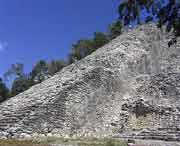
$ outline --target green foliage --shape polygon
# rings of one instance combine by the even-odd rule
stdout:
[[[169,0],[168,4],[162,7],[161,8],[158,13],[157,15],[159,20],[158,22],[158,26],[161,27],[164,25],[166,25],[167,31],[171,31],[173,29],[175,36],[175,37],[180,36],[180,1],[176,0]]]
[[[64,61],[60,60],[52,60],[48,65],[48,73],[49,75],[53,75],[58,72],[67,65],[66,64]]]
[[[9,90],[6,86],[4,82],[3,84],[3,81],[0,77],[0,102],[5,101],[8,97],[9,99]]]
[[[121,35],[122,31],[120,30],[122,30],[122,26],[123,26],[121,21],[118,21],[114,22],[112,25],[111,23],[109,30],[110,28],[110,31],[109,36],[111,40],[115,38],[120,35]]]
[[[29,74],[25,74],[23,70],[24,70],[24,68],[23,64],[17,63],[18,64],[13,64],[9,70],[4,74],[4,78],[7,79],[12,76],[14,78],[11,89],[11,92],[9,93],[8,88],[5,88],[5,84],[2,83],[2,80],[0,80],[0,102],[4,100],[8,97],[10,96],[14,96],[30,88],[31,86],[41,82],[46,79],[47,79],[49,75],[53,75],[57,72],[61,70],[64,66],[66,66],[65,62],[60,60],[54,60],[49,63],[49,64],[44,61],[45,60],[41,60],[39,61],[38,61]],[[5,95],[6,91],[5,93],[6,90],[9,94],[8,95]]]
[[[33,85],[32,84],[32,83],[30,79],[26,76],[20,76],[22,77],[17,77],[13,82],[11,90],[11,96],[14,96],[20,93],[25,91],[26,90]]]
[[[146,9],[149,13],[150,11],[150,9],[153,8],[155,9],[157,7],[153,7],[157,4],[154,3],[154,0],[126,0],[122,2],[121,2],[119,6],[119,15],[121,20],[123,20],[124,24],[124,25],[128,25],[129,24],[133,21],[137,21],[138,25],[139,24],[141,23],[140,18],[140,14],[142,13],[140,13],[142,9]]]
[[[153,21],[153,17],[151,16],[147,16],[145,20],[145,23],[152,22]]]
[[[94,35],[93,44],[94,50],[91,51],[94,51],[103,46],[109,42],[109,39],[107,35],[101,32],[95,32]]]
[[[46,61],[42,60],[41,60],[37,62],[33,68],[31,73],[30,74],[32,82],[34,82],[34,84],[39,83],[48,78],[48,65]]]
[[[126,0],[122,2],[121,2],[119,6],[119,19],[123,21],[124,25],[128,25],[132,23],[137,22],[138,25],[139,23],[140,25],[141,21],[140,17],[143,12],[144,8],[149,14],[149,15],[145,20],[146,23],[150,21],[153,21],[155,17],[158,21],[158,26],[161,27],[164,25],[166,25],[167,31],[169,31],[173,30],[175,35],[175,37],[180,36],[180,1],[178,0],[171,0],[167,1],[161,0]]]
[[[164,1],[165,0],[127,0],[125,1],[121,3],[120,3],[119,7],[119,11],[120,19],[123,20],[125,26],[126,25],[131,24],[129,23],[136,21],[138,25],[139,24],[141,23],[140,15],[141,15],[142,10],[145,10],[152,16],[158,15],[157,14],[162,5]],[[153,17],[152,18],[153,20]]]
[[[12,86],[10,96],[14,96],[26,90],[31,86],[32,86],[31,80],[29,79],[29,75],[25,75],[24,70],[24,65],[20,63],[15,63],[17,64],[12,64],[10,69],[4,74],[4,78],[7,79],[12,76],[15,78],[12,84]]]
[[[76,43],[72,45],[72,47],[71,51],[72,51],[69,56],[69,63],[72,63],[76,61],[77,60],[79,60],[85,57],[94,51],[93,45],[93,41],[92,40],[88,40],[86,39],[84,40],[80,40]]]
[[[8,71],[4,73],[4,78],[7,79],[11,76],[14,75],[16,77],[20,77],[24,75],[24,71],[23,73],[24,69],[24,65],[20,63],[15,63],[17,64],[12,64],[10,68],[9,70],[8,68]]]
[[[109,39],[107,35],[101,32],[95,32],[94,34],[94,38],[92,39],[83,39],[78,41],[74,44],[72,45],[71,52],[69,56],[69,64],[70,64],[77,61],[78,60],[80,60],[90,54],[96,50],[109,42]]]
[[[178,18],[178,20],[177,18],[173,24],[175,36],[180,36],[180,18]]]

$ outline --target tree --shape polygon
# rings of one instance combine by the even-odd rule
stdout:
[[[66,66],[66,63],[64,61],[60,60],[52,60],[48,65],[48,71],[49,75],[53,75],[59,71]]]
[[[3,81],[0,77],[0,102],[2,102],[6,100],[8,97],[9,99],[9,90],[6,86],[4,82],[3,84]]]
[[[15,63],[17,64],[12,64],[10,68],[9,70],[8,68],[8,71],[4,73],[4,78],[7,79],[11,76],[13,75],[16,77],[14,78],[19,77],[25,76],[24,75],[24,65],[20,63]]]
[[[30,87],[32,86],[32,83],[28,73],[27,76],[24,72],[24,65],[20,63],[15,63],[17,64],[12,64],[10,69],[8,69],[8,70],[4,75],[5,79],[7,79],[12,76],[13,76],[14,80],[12,84],[10,96],[14,96],[26,90]]]
[[[15,80],[13,82],[11,90],[11,96],[14,96],[25,91],[26,90],[30,87],[32,86],[32,82],[31,81],[28,77],[29,76],[23,76],[15,78]]]
[[[151,16],[147,16],[145,19],[145,23],[152,22],[153,21],[153,17]]]
[[[167,31],[171,31],[173,29],[175,36],[176,37],[180,36],[180,1],[176,0],[169,0],[169,4],[168,2],[167,5],[163,6],[159,11],[157,15],[159,20],[158,22],[158,26],[161,27],[164,25],[166,25]]]
[[[161,8],[162,0],[124,0],[124,1],[120,3],[119,8],[119,16],[120,20],[123,20],[124,24],[124,25],[128,25],[132,22],[136,21],[138,25],[139,24],[141,23],[141,19],[140,18],[142,10],[146,9],[147,12],[153,14],[151,15],[156,15],[159,8],[160,6]]]
[[[94,50],[95,50],[103,46],[109,42],[109,39],[107,35],[101,32],[96,32],[94,33],[93,46]]]
[[[149,15],[150,16],[146,18],[145,22],[147,22],[151,21],[155,19],[158,21],[158,26],[161,27],[164,25],[166,25],[167,32],[173,30],[175,37],[175,38],[179,36],[180,36],[180,1],[178,0],[170,0],[166,1],[162,0],[126,0],[122,2],[121,2],[119,6],[119,19],[123,21],[124,25],[128,25],[132,23],[137,22],[138,25],[139,23],[140,25],[141,21],[140,17],[143,12],[144,14],[143,10],[146,9],[146,10]]]
[[[69,63],[72,63],[76,61],[74,60],[79,60],[83,58],[92,53],[95,49],[93,47],[93,42],[94,41],[90,40],[84,39],[86,40],[80,40],[75,44],[72,45],[72,49],[71,49],[72,51],[69,56]]]
[[[70,64],[76,61],[76,60],[80,60],[93,52],[104,45],[109,42],[109,39],[107,35],[101,32],[95,32],[94,34],[94,38],[92,39],[83,39],[78,41],[74,44],[72,45],[71,52],[69,55],[69,64]]]
[[[115,38],[121,34],[122,33],[121,29],[122,31],[122,22],[120,21],[118,21],[114,22],[112,25],[111,23],[109,30],[110,28],[109,37],[111,40]]]
[[[48,78],[48,64],[45,62],[47,61],[41,60],[40,61],[39,60],[33,68],[31,73],[30,74],[32,82],[34,82],[34,84],[39,83]]]

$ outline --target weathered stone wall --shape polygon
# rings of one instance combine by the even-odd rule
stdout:
[[[84,59],[66,67],[60,72],[51,78],[8,100],[0,104],[0,137],[22,137],[25,135],[32,135],[35,133],[49,133],[61,136],[93,136],[102,137],[106,136],[125,137],[152,138],[157,137],[160,139],[166,138],[164,133],[170,137],[178,140],[180,131],[179,129],[180,99],[180,43],[176,44],[168,48],[168,42],[173,35],[167,33],[163,30],[156,29],[156,25],[148,24],[126,32],[111,42],[90,55]],[[168,119],[165,115],[170,115]]]

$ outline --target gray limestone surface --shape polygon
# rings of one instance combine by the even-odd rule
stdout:
[[[178,43],[168,47],[168,41],[173,37],[171,33],[166,33],[164,29],[159,29],[153,24],[146,24],[125,32],[111,42],[80,61],[66,67],[61,71],[52,77],[39,84],[32,87],[28,90],[0,104],[0,137],[27,137],[39,134],[46,134],[67,137],[71,136],[78,137],[113,137],[126,138],[149,139],[180,141],[180,44],[180,40],[177,41]]]

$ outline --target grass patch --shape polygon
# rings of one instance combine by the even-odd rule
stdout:
[[[44,138],[37,140],[28,141],[24,140],[0,140],[0,146],[51,146],[53,144],[58,144],[67,146],[71,145],[72,146],[127,146],[127,142],[122,141],[115,139],[106,139],[88,138],[76,138],[78,139],[65,138],[47,137],[45,138]]]
[[[44,142],[40,143],[31,141],[23,140],[12,140],[14,139],[8,140],[1,140],[0,138],[0,146],[50,146],[50,144],[42,143]]]
[[[127,142],[125,141],[123,141],[115,139],[111,139],[103,138],[105,139],[91,138],[78,138],[74,139],[68,138],[59,138],[51,137],[50,139],[50,136],[47,140],[47,142],[55,144],[69,145],[76,146],[127,146]]]
[[[128,146],[127,142],[123,141],[121,141],[113,139],[110,139],[105,142],[105,146]]]

